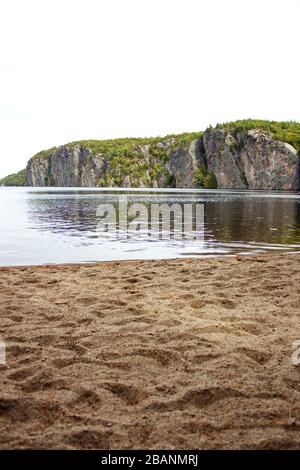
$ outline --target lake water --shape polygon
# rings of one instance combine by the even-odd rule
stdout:
[[[300,198],[297,194],[289,193],[243,191],[167,190],[112,190],[77,188],[10,188],[0,187],[0,266],[54,263],[89,262],[108,260],[135,259],[153,259],[260,253],[279,251],[291,252],[300,251]],[[140,227],[144,230],[127,233],[119,231],[119,239],[111,231],[98,233],[97,224],[100,219],[96,214],[97,207],[109,204],[115,206],[118,217],[118,203],[120,195],[127,197],[128,207],[138,203],[150,210],[152,204],[177,204],[177,207],[202,207],[204,218],[191,234],[185,232],[183,237],[176,237],[176,223],[172,222],[173,231],[169,237],[164,233],[156,237],[149,237],[148,227]]]

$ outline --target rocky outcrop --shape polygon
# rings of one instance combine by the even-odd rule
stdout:
[[[97,186],[147,187],[161,187],[172,186],[180,188],[193,188],[203,184],[209,187],[209,183],[200,181],[198,177],[199,173],[215,175],[219,188],[237,189],[278,190],[299,190],[299,156],[296,149],[287,143],[276,140],[266,131],[258,129],[236,132],[220,129],[208,129],[202,136],[186,143],[179,143],[172,138],[153,144],[139,145],[133,144],[135,156],[123,161],[122,156],[106,153],[94,153],[88,145],[78,144],[63,146],[45,155],[35,156],[28,163],[26,171],[26,186],[92,187]]]
[[[221,129],[204,132],[203,139],[208,170],[214,172],[217,176],[219,187],[224,188],[251,189],[296,190],[299,188],[299,157],[296,150],[290,145],[286,143],[274,140],[267,132],[255,129],[238,133],[234,135]]]
[[[104,159],[91,155],[91,150],[82,146],[78,145],[71,148],[67,146],[61,148],[53,152],[46,158],[43,156],[32,158],[28,163],[26,171],[26,185],[31,186],[46,186],[69,187],[84,187],[95,186],[98,178],[105,170],[105,164]]]
[[[176,147],[169,152],[166,167],[171,175],[172,175],[177,188],[192,188],[197,185],[196,176],[198,168],[205,166],[203,142],[201,138],[192,141],[187,147],[182,146]]]
[[[237,139],[242,169],[246,178],[247,186],[250,189],[271,189],[286,190],[293,189],[297,190],[299,187],[299,157],[297,151],[290,144],[274,140],[265,132],[255,130],[251,130],[246,133],[238,134]]]

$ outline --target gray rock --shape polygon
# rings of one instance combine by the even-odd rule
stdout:
[[[122,187],[162,187],[173,184],[179,188],[192,188],[197,187],[196,176],[200,168],[215,174],[219,188],[264,190],[268,189],[283,190],[299,190],[300,181],[299,156],[295,148],[285,142],[276,141],[267,132],[257,129],[234,134],[223,129],[209,129],[199,138],[188,144],[176,145],[176,140],[172,138],[158,143],[157,147],[163,151],[165,158],[154,156],[151,152],[150,145],[140,145],[137,149],[139,157],[135,169],[144,168],[141,175],[139,171],[123,173],[121,169],[118,170],[118,179],[106,178],[112,170],[112,158],[108,155],[93,155],[90,149],[83,145],[67,145],[55,150],[47,156],[36,156],[29,160],[26,171],[26,186],[92,187],[105,185],[110,186],[116,185],[115,180]]]

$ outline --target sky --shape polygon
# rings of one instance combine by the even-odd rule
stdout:
[[[300,120],[299,73],[299,30],[300,0],[33,0],[0,0],[0,177],[24,168],[29,158],[40,150],[82,139],[104,139],[117,137],[154,136],[173,133],[198,131],[216,123],[252,117],[275,120]]]

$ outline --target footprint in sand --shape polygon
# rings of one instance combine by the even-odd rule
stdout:
[[[135,284],[138,283],[138,279],[134,278],[130,278],[126,279],[126,282],[131,284]]]
[[[223,298],[221,298],[218,302],[219,305],[228,309],[234,309],[236,306],[235,302],[229,299]]]
[[[18,357],[22,355],[28,354],[32,354],[37,351],[37,348],[35,347],[24,346],[18,345],[8,345],[7,352],[7,354],[16,357]]]
[[[65,435],[65,440],[76,449],[80,448],[83,449],[109,449],[109,437],[111,433],[107,431],[106,432],[89,429],[84,429],[74,432],[74,431],[69,434]]]
[[[25,278],[24,281],[25,283],[30,284],[38,284],[42,281],[41,280],[40,278],[36,278],[32,277],[33,278],[27,277],[29,278]]]
[[[259,364],[264,364],[269,361],[272,357],[272,354],[257,350],[251,349],[246,347],[242,347],[236,349],[237,352],[241,352],[245,354],[247,356],[254,360]]]
[[[85,297],[81,297],[77,298],[77,301],[79,304],[87,306],[92,305],[98,302],[99,301],[98,297],[92,296],[87,296]]]
[[[143,315],[145,313],[144,309],[140,308],[133,307],[129,307],[128,310],[131,313],[137,315]]]
[[[261,329],[257,324],[253,323],[239,322],[240,323],[236,323],[236,327],[240,330],[242,330],[246,332],[254,335],[258,335],[262,334],[262,330]],[[264,332],[266,333],[266,326]]]
[[[145,408],[151,410],[161,412],[181,410],[186,408],[192,406],[199,408],[203,408],[207,406],[211,405],[218,401],[239,397],[243,398],[246,395],[230,387],[211,387],[211,388],[195,390],[188,390],[183,396],[173,400],[165,401],[161,401],[153,402]]]
[[[54,322],[62,320],[65,317],[62,315],[45,315],[45,319],[50,322]]]
[[[127,305],[127,303],[126,302],[119,299],[112,299],[111,307],[112,306],[118,306],[123,307]]]
[[[30,393],[35,392],[46,390],[60,389],[65,387],[65,381],[57,376],[57,371],[52,371],[52,369],[44,369],[43,371],[39,372],[21,385],[23,390]],[[38,366],[37,369],[38,371]]]
[[[194,299],[195,296],[194,295],[190,293],[186,293],[186,294],[179,295],[179,297],[178,298],[186,300],[193,299]]]
[[[203,300],[195,300],[191,302],[190,305],[192,308],[197,309],[202,308],[207,305],[207,302]]]
[[[130,355],[135,356],[139,356],[148,358],[157,361],[160,365],[165,366],[169,365],[172,362],[176,362],[176,361],[180,363],[181,359],[181,355],[177,352],[168,349],[158,348],[138,348],[131,352]]]
[[[218,358],[222,356],[222,354],[219,354],[208,353],[204,354],[197,354],[190,358],[190,360],[193,364],[198,365],[200,365],[204,363],[205,362],[213,360]]]
[[[55,335],[41,335],[36,337],[35,338],[34,336],[33,341],[38,343],[38,345],[45,346],[49,346],[55,344],[57,341]]]
[[[8,318],[14,322],[18,323],[22,321],[23,317],[24,316],[18,315],[10,315]]]
[[[95,391],[88,388],[84,388],[79,393],[75,401],[75,404],[86,404],[90,406],[99,406],[101,403],[101,399],[98,393],[95,392]]]
[[[145,398],[147,394],[142,390],[132,385],[123,384],[118,382],[105,383],[104,387],[126,403],[128,405],[135,405],[139,403],[139,401]]]
[[[34,400],[32,397],[28,398],[16,398],[0,397],[0,413],[9,419],[14,423],[19,422],[23,424],[26,421],[30,421],[32,426],[33,417],[39,417],[40,421],[48,426],[57,421],[62,414],[62,410],[58,403],[42,402],[38,400]]]
[[[73,365],[77,363],[78,361],[79,360],[75,357],[71,358],[62,358],[54,359],[52,362],[52,363],[54,367],[59,369]]]
[[[36,372],[36,366],[32,366],[34,367],[23,368],[19,369],[8,375],[8,377],[10,380],[14,380],[18,382],[22,382],[23,381],[29,377],[33,376]]]

